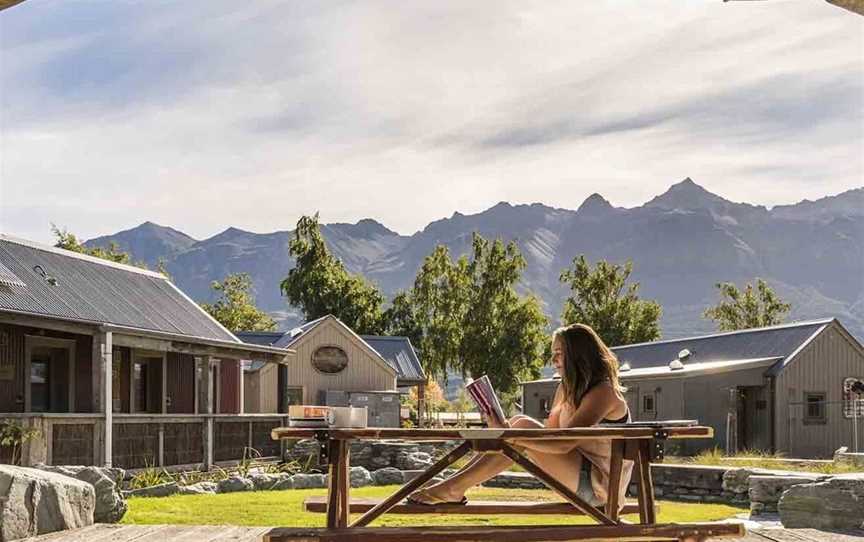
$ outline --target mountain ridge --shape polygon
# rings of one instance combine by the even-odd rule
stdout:
[[[436,220],[412,235],[399,234],[371,217],[354,223],[322,224],[322,232],[332,252],[353,272],[362,274],[389,296],[410,286],[425,256],[440,242],[448,246],[454,256],[469,252],[472,231],[488,237],[517,241],[528,263],[520,289],[540,296],[547,314],[557,321],[566,292],[557,277],[579,253],[593,261],[601,258],[617,262],[633,259],[633,279],[641,282],[641,296],[659,300],[664,307],[663,336],[672,337],[710,331],[713,324],[701,319],[702,309],[716,301],[714,283],[722,281],[741,283],[764,277],[785,297],[799,301],[790,317],[796,319],[838,315],[859,337],[864,337],[864,278],[864,229],[864,187],[768,210],[765,206],[732,202],[705,189],[688,177],[639,207],[616,208],[598,192],[587,197],[576,210],[553,207],[540,203],[514,205],[504,201],[476,214],[453,213],[450,217]],[[209,238],[197,240],[175,229],[147,222],[141,226],[88,241],[87,246],[103,246],[113,241],[149,266],[161,258],[175,282],[197,301],[211,301],[210,283],[236,271],[251,274],[260,306],[273,313],[285,328],[298,322],[297,311],[286,307],[277,285],[293,265],[287,247],[293,233],[288,230],[259,234],[230,227]]]

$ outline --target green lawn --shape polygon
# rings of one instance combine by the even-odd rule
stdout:
[[[163,498],[129,498],[129,509],[122,522],[126,524],[196,524],[256,526],[282,526],[307,527],[324,526],[324,515],[303,512],[302,501],[309,496],[326,494],[326,490],[316,489],[201,495],[180,495]],[[426,515],[420,516],[387,515],[372,524],[391,526],[425,525],[441,525],[456,522],[467,525],[569,524],[593,522],[587,518],[568,516],[465,516]],[[740,513],[741,509],[725,505],[685,503],[660,501],[659,522],[688,522],[721,520]],[[557,500],[554,494],[546,490],[519,490],[488,488],[480,488],[469,493],[469,498],[484,500],[516,501],[520,500],[539,501]],[[358,488],[352,491],[352,496],[360,498],[383,498],[395,491],[396,486]],[[625,516],[628,520],[637,522],[639,517]]]

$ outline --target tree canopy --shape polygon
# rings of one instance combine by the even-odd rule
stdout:
[[[757,278],[755,289],[752,283],[748,283],[742,292],[734,283],[716,283],[721,299],[718,304],[705,310],[702,317],[715,321],[720,331],[730,331],[774,325],[782,323],[791,308],[791,304],[783,302],[765,281]]]
[[[52,223],[51,227],[52,233],[55,237],[55,247],[64,249],[118,263],[125,264],[132,264],[130,254],[120,250],[118,245],[114,242],[110,243],[108,248],[97,247],[89,248],[83,245],[74,234],[65,229],[61,229]],[[139,264],[134,264],[140,267],[144,267]]]
[[[615,346],[657,340],[660,336],[659,320],[662,313],[661,305],[654,301],[640,299],[638,295],[639,282],[627,283],[633,268],[631,260],[622,265],[600,260],[593,269],[583,254],[574,259],[571,267],[562,271],[559,280],[570,288],[570,295],[565,301],[561,318],[563,324],[582,323],[591,326],[609,346]]]
[[[219,298],[212,304],[201,304],[202,308],[228,329],[232,331],[272,331],[276,329],[276,323],[267,313],[262,311],[255,306],[254,297],[252,293],[252,282],[250,277],[247,273],[229,274],[222,282],[216,281],[211,282],[211,288],[219,294]]]
[[[435,377],[444,377],[449,369],[467,376],[478,377],[486,373],[495,387],[502,392],[512,391],[524,377],[537,378],[544,361],[542,357],[547,321],[535,296],[519,296],[515,289],[526,264],[515,243],[505,244],[500,240],[491,242],[474,233],[471,258],[463,256],[453,261],[446,246],[440,245],[427,257],[417,275],[412,289],[397,296],[388,312],[391,332],[410,336],[419,350],[425,371]]]
[[[318,213],[313,216],[303,216],[298,220],[293,239],[289,243],[289,252],[297,261],[280,285],[282,293],[292,305],[299,307],[308,321],[330,314],[334,315],[358,334],[377,334],[383,331],[385,324],[382,308],[384,298],[377,288],[362,277],[349,273],[341,261],[330,253],[320,230]]]

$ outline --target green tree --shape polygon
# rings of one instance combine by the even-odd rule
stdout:
[[[289,252],[297,261],[280,285],[282,293],[292,305],[299,307],[304,313],[305,318],[309,320],[332,314],[359,334],[376,334],[383,331],[385,322],[383,316],[382,306],[384,299],[378,289],[363,278],[349,273],[340,260],[330,254],[320,230],[318,215],[300,217],[296,227],[294,237],[289,244]]]
[[[212,304],[201,303],[202,308],[228,329],[234,331],[274,331],[277,326],[275,321],[266,313],[257,308],[252,293],[252,282],[250,277],[247,273],[228,274],[223,281],[213,281],[210,286],[220,297]]]
[[[663,310],[657,302],[640,299],[638,295],[639,282],[627,283],[634,265],[628,260],[624,265],[612,264],[602,259],[593,268],[583,254],[573,259],[572,267],[562,270],[559,280],[570,288],[570,296],[565,300],[561,319],[563,324],[582,323],[591,326],[609,346],[613,346],[657,340],[660,336],[659,320]]]
[[[52,223],[51,227],[52,233],[55,237],[55,247],[64,249],[80,253],[123,264],[131,264],[131,258],[129,254],[120,250],[118,245],[112,241],[107,248],[97,247],[91,248],[85,247],[74,234],[65,229],[61,229]],[[138,264],[139,267],[144,267]]]
[[[535,296],[520,297],[515,289],[526,264],[515,243],[505,244],[499,240],[490,242],[475,233],[472,245],[473,253],[470,259],[465,255],[453,261],[446,246],[440,245],[425,259],[411,290],[403,294],[389,314],[399,316],[390,321],[392,332],[416,336],[422,362],[427,373],[437,378],[445,377],[448,370],[454,370],[466,376],[476,377],[487,374],[495,387],[503,393],[515,389],[521,379],[528,377],[536,378],[543,363],[542,353],[547,321]]]
[[[704,318],[712,320],[717,324],[720,331],[730,331],[774,325],[782,323],[791,308],[790,304],[783,302],[765,281],[757,278],[755,290],[751,283],[747,284],[743,292],[732,283],[719,283],[715,285],[719,292],[721,299],[718,304],[705,310],[703,314]]]

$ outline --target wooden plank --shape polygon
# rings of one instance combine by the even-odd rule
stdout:
[[[640,505],[640,522],[644,524],[652,524],[656,523],[656,516],[654,508],[654,491],[650,465],[650,450],[651,442],[647,440],[639,442],[637,461],[635,463],[635,467],[638,477],[638,501]]]
[[[544,502],[518,501],[510,502],[469,500],[467,504],[463,505],[454,504],[433,506],[412,504],[402,501],[386,511],[391,514],[436,514],[459,515],[510,515],[517,514],[540,515],[585,515],[571,504],[566,502]],[[350,514],[365,513],[382,503],[381,499],[351,499],[350,504]],[[325,497],[309,497],[304,502],[305,511],[315,513],[326,513],[327,507],[327,501]],[[624,505],[621,514],[635,514],[639,512],[639,504],[632,502]]]
[[[389,497],[368,511],[351,525],[354,527],[361,527],[367,525],[372,521],[390,509],[417,489],[421,487],[446,468],[465,455],[471,450],[471,444],[464,441],[461,445],[451,451],[422,473],[406,484]]]
[[[492,527],[478,526],[373,527],[338,529],[304,528],[275,528],[263,536],[264,542],[286,542],[290,541],[321,542],[428,542],[433,540],[515,542],[587,540],[643,541],[656,540],[676,540],[688,538],[715,538],[740,537],[744,535],[744,525],[737,523],[694,523],[688,524],[636,525],[554,526],[514,526]]]
[[[339,452],[339,460],[337,465],[340,470],[339,483],[337,488],[339,493],[339,502],[337,520],[337,527],[342,528],[348,527],[350,502],[350,448],[349,443],[343,441],[341,449]]]
[[[345,441],[329,441],[330,451],[329,479],[328,488],[327,528],[336,528],[338,525],[338,518],[340,502],[339,485],[339,479],[343,472],[339,463],[342,451],[346,446]]]
[[[372,439],[434,440],[440,439],[461,440],[477,440],[492,439],[577,440],[611,438],[626,439],[652,439],[658,429],[664,429],[669,439],[696,438],[713,438],[713,428],[705,426],[650,426],[622,426],[601,426],[561,429],[415,429],[377,428],[350,429],[346,428],[308,429],[284,427],[274,428],[271,432],[272,439],[305,439],[314,438],[317,432],[326,431],[329,438],[341,440]]]
[[[590,505],[555,478],[549,474],[540,467],[511,447],[505,444],[502,450],[504,454],[548,486],[585,514],[591,517],[602,524],[614,525],[616,522],[610,518],[603,512]]]
[[[621,475],[622,471],[625,442],[621,440],[613,440],[611,444],[610,473],[609,471],[609,486],[607,492],[607,503],[605,509],[608,516],[614,521],[618,521],[619,517],[619,504]],[[583,461],[588,460],[583,458]]]

